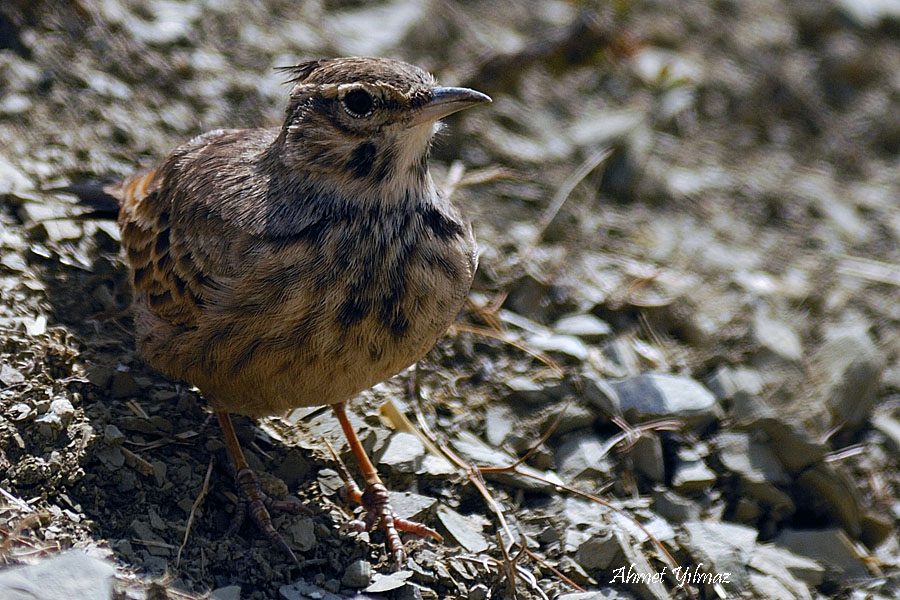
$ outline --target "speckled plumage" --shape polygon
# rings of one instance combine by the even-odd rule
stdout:
[[[478,262],[471,228],[436,188],[428,171],[428,152],[438,118],[491,99],[470,89],[440,87],[426,72],[405,63],[383,59],[351,58],[310,61],[288,69],[293,85],[283,127],[268,129],[221,130],[202,134],[173,151],[159,166],[107,190],[118,200],[122,244],[132,272],[134,317],[139,356],[158,370],[197,386],[213,407],[220,424],[237,483],[256,524],[296,562],[296,556],[273,527],[268,508],[301,511],[300,505],[266,499],[241,449],[228,413],[256,416],[277,414],[299,406],[332,405],[367,483],[363,492],[349,479],[349,495],[368,509],[365,526],[381,525],[397,563],[404,553],[398,530],[441,539],[433,529],[397,517],[390,506],[388,494],[344,412],[346,402],[361,391],[388,378],[422,357],[448,328],[467,295]]]
[[[282,412],[293,407],[344,401],[412,364],[428,351],[449,326],[467,294],[476,266],[476,247],[470,230],[454,207],[436,190],[425,163],[433,124],[429,121],[409,127],[411,97],[426,103],[434,81],[424,72],[402,63],[356,59],[307,63],[300,67],[286,122],[280,129],[223,130],[202,134],[175,150],[154,171],[136,176],[119,187],[121,239],[134,275],[134,305],[139,353],[148,363],[167,374],[197,386],[216,408],[255,416]],[[382,104],[399,103],[381,122],[362,126],[335,101],[337,89],[349,81],[384,93]],[[409,142],[417,146],[415,159],[403,161]]]

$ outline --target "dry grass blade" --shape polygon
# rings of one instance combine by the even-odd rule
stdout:
[[[195,519],[197,510],[203,501],[208,492],[211,475],[213,468],[213,461],[211,458],[200,491],[192,506],[187,522],[184,537],[182,542],[178,549],[176,559],[176,568],[180,565],[180,561],[182,553],[187,543],[193,523]]]
[[[5,488],[0,487],[0,495],[4,496],[11,503],[20,510],[27,512],[33,512],[36,510],[32,507],[25,501],[4,489]]]
[[[508,549],[517,545],[505,518],[503,510],[487,488],[481,473],[494,472],[509,472],[538,481],[548,486],[574,494],[599,504],[628,519],[640,529],[666,559],[673,568],[679,567],[678,562],[658,539],[635,517],[626,511],[597,496],[563,483],[555,482],[538,475],[522,471],[517,468],[544,443],[558,427],[568,407],[568,403],[536,444],[524,455],[509,465],[502,467],[480,467],[467,463],[458,456],[445,444],[440,443],[419,409],[420,402],[416,401],[414,405],[419,428],[415,428],[409,420],[392,405],[392,409],[397,413],[395,422],[404,423],[404,428],[428,440],[427,448],[434,453],[433,448],[438,448],[443,456],[465,472],[501,525],[501,529],[497,531],[498,543],[503,555],[502,569],[510,586],[511,597],[516,597],[515,582],[517,574],[527,582],[530,573],[518,568],[514,561],[524,553],[546,566],[563,581],[579,591],[583,591],[578,585],[528,551],[523,543],[515,559],[510,558]],[[645,431],[676,430],[683,425],[677,420],[663,420],[632,426],[619,418],[616,423],[623,429],[622,433],[614,437],[615,442],[611,445],[607,444],[607,451],[619,443],[626,442],[630,445]],[[415,375],[408,389],[414,400],[419,400],[419,388]],[[510,542],[508,546],[503,540],[501,531],[506,534]],[[686,588],[690,597],[695,598],[692,589]],[[535,580],[534,587],[543,596]]]
[[[32,513],[23,517],[16,525],[13,530],[5,533],[6,539],[0,545],[0,557],[5,558],[13,544],[24,530],[36,524],[40,523],[42,519],[49,519],[49,513]]]
[[[584,589],[546,561],[528,549],[523,542],[522,550],[533,560],[553,573],[567,584],[580,592],[585,592]]]
[[[583,180],[611,155],[612,151],[610,148],[604,148],[593,153],[586,159],[570,174],[557,191],[552,201],[539,222],[539,228],[532,247],[537,245],[542,240],[546,230],[555,218],[574,190]]]
[[[506,471],[514,469],[523,463],[535,453],[549,438],[558,427],[567,410],[571,403],[571,399],[564,404],[560,412],[553,422],[537,443],[522,456],[509,466],[503,467],[482,467],[478,469],[481,473],[502,471]]]
[[[543,363],[554,371],[557,375],[562,376],[565,372],[559,365],[548,356],[542,352],[534,350],[519,342],[510,339],[501,332],[497,332],[483,327],[466,323],[455,322],[451,327],[457,331],[467,332],[499,340],[516,348],[528,354]]]
[[[870,281],[882,283],[900,287],[900,265],[893,264],[868,258],[856,257],[848,255],[843,255],[837,269],[838,274],[846,275]]]
[[[541,242],[546,231],[574,190],[585,178],[610,156],[613,151],[609,148],[605,148],[592,154],[575,169],[563,182],[557,191],[551,203],[540,220],[538,230],[535,237],[522,255],[519,263],[524,265],[535,249]]]

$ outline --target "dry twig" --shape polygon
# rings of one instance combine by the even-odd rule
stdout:
[[[207,471],[200,491],[192,506],[187,523],[183,540],[178,550],[176,558],[176,569],[180,563],[182,552],[186,546],[192,526],[196,516],[196,512],[208,492],[211,475],[213,468],[213,459],[210,459]]]

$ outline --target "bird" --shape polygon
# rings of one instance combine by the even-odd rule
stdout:
[[[382,529],[393,560],[401,564],[406,556],[399,531],[441,540],[434,528],[398,517],[390,505],[388,492],[347,417],[347,403],[363,391],[409,367],[427,353],[450,326],[467,297],[479,261],[472,226],[433,181],[429,168],[430,150],[440,119],[458,111],[492,102],[489,96],[468,88],[442,86],[425,70],[398,60],[371,57],[318,58],[282,69],[292,87],[281,127],[217,130],[204,133],[176,148],[155,167],[103,188],[102,197],[114,200],[124,256],[133,289],[132,311],[138,356],[154,369],[197,387],[218,419],[236,483],[249,515],[263,533],[296,562],[296,556],[274,528],[269,510],[305,511],[302,503],[271,499],[261,490],[258,475],[249,467],[232,424],[231,414],[259,417],[281,414],[298,407],[331,406],[359,467],[365,487],[348,482],[349,496],[365,508],[364,527]],[[99,195],[73,185],[68,190],[97,205]]]

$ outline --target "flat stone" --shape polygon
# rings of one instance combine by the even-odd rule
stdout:
[[[490,594],[490,589],[484,584],[476,584],[469,589],[468,600],[487,600]]]
[[[557,321],[552,328],[557,334],[577,337],[582,339],[587,342],[594,343],[598,342],[612,334],[612,329],[610,325],[604,321],[590,314],[581,314],[565,317]]]
[[[43,315],[39,315],[38,317],[34,318],[27,317],[23,320],[27,334],[34,337],[42,335],[46,332],[47,324],[47,317]]]
[[[761,397],[764,389],[764,381],[761,374],[757,370],[742,366],[735,367],[725,366],[719,366],[708,381],[708,387],[715,395],[719,401],[729,402],[731,406],[730,415],[735,421],[740,422],[766,417],[776,417],[775,411],[764,402]]]
[[[442,506],[438,510],[438,518],[450,537],[458,544],[464,548],[469,552],[476,554],[486,551],[489,547],[487,540],[480,532],[482,526],[476,526],[471,518],[468,518],[447,507]]]
[[[33,185],[29,177],[23,172],[2,156],[0,156],[0,195],[4,195],[33,189]]]
[[[574,559],[589,573],[607,569],[616,562],[621,562],[623,551],[618,538],[610,528],[602,532],[595,534],[579,545]]]
[[[126,437],[116,425],[112,424],[107,424],[104,430],[104,442],[110,445],[121,445],[126,439]]]
[[[586,434],[565,442],[559,447],[556,456],[558,466],[557,471],[564,480],[583,478],[596,478],[608,475],[612,469],[611,465],[607,458],[607,453],[603,442],[600,437],[595,434]]]
[[[683,524],[687,536],[684,545],[693,559],[692,565],[703,563],[703,571],[713,573],[729,573],[732,585],[725,584],[725,589],[734,592],[745,590],[749,584],[745,558],[755,552],[757,532],[755,528],[730,523],[702,521],[694,521]]]
[[[825,569],[821,564],[809,558],[797,554],[784,547],[772,544],[759,544],[750,558],[749,566],[756,568],[761,565],[777,564],[789,571],[793,577],[812,587],[817,587],[822,584],[824,579]],[[765,566],[761,572],[770,572]]]
[[[619,543],[625,555],[621,564],[617,567],[626,571],[631,568],[639,573],[644,573],[648,575],[649,579],[643,582],[633,584],[635,593],[639,597],[646,600],[671,600],[672,596],[660,580],[655,577],[660,571],[657,566],[649,563],[647,552],[640,545],[632,544],[622,529],[614,528],[615,535],[619,538]],[[616,574],[615,568],[612,575]]]
[[[283,600],[345,600],[345,596],[338,595],[306,582],[300,581],[288,585],[284,585],[279,588],[279,594]]]
[[[665,478],[665,468],[661,443],[659,436],[652,432],[642,434],[629,450],[635,469],[653,482],[663,482]]]
[[[846,580],[864,580],[871,577],[865,564],[856,551],[853,544],[844,532],[836,527],[823,530],[806,530],[784,529],[773,542],[778,546],[785,548],[797,555],[811,559],[836,571]]]
[[[504,383],[511,393],[507,396],[507,400],[522,400],[528,403],[533,404],[544,403],[548,396],[544,387],[532,378],[525,376],[515,376],[506,379]]]
[[[497,404],[492,404],[486,409],[485,422],[485,435],[489,444],[496,447],[501,445],[513,428],[513,419],[512,414],[508,407]]]
[[[582,340],[574,336],[569,335],[547,334],[536,334],[528,337],[527,342],[528,346],[546,353],[560,355],[564,355],[573,358],[578,361],[584,361],[588,356],[588,351],[587,347]]]
[[[425,447],[421,440],[415,435],[404,432],[395,432],[391,437],[384,451],[379,459],[379,464],[399,473],[414,473],[418,470],[425,453]]]
[[[409,570],[401,570],[387,574],[375,573],[372,579],[372,583],[362,591],[370,593],[384,593],[405,586],[407,581],[414,573]]]
[[[316,547],[318,543],[318,540],[315,531],[315,524],[312,518],[303,518],[305,519],[294,520],[287,529],[287,533],[291,538],[294,547],[302,552],[306,552]]]
[[[869,548],[875,549],[892,536],[895,532],[893,520],[885,516],[872,512],[864,514],[861,518],[860,523],[861,530],[860,535],[860,540]]]
[[[846,476],[822,462],[802,472],[798,477],[795,484],[798,489],[796,495],[798,505],[815,511],[820,514],[824,512],[843,527],[854,538],[858,537],[861,531],[861,511],[855,488]]]
[[[865,330],[859,327],[853,327],[832,332],[822,346],[814,354],[811,364],[813,380],[818,382],[816,397],[824,399],[837,424],[845,424],[852,429],[857,429],[869,419],[880,389],[881,376],[886,366],[886,359]]]
[[[699,508],[696,503],[675,493],[662,486],[657,486],[653,491],[653,503],[652,507],[655,512],[668,521],[672,523],[681,523],[690,520],[695,520],[699,515]]]
[[[370,562],[360,559],[354,561],[348,566],[343,575],[341,581],[342,585],[351,588],[363,588],[369,585],[372,580],[372,567]]]
[[[123,398],[137,395],[139,391],[136,381],[130,371],[118,369],[113,373],[110,391],[113,398]]]
[[[566,496],[565,501],[564,516],[573,527],[584,526],[596,528],[603,521],[605,513],[609,513],[607,509],[596,503],[588,500],[572,496]]]
[[[231,585],[215,589],[210,594],[210,600],[241,600],[241,587],[238,585]]]
[[[426,453],[423,459],[419,472],[437,477],[451,475],[457,473],[458,469],[447,459],[442,456],[437,456],[431,453]]]
[[[317,475],[317,480],[321,493],[326,496],[331,496],[333,495],[345,487],[345,483],[335,469],[320,469]]]
[[[42,222],[41,225],[46,232],[47,238],[52,241],[57,242],[80,239],[83,235],[83,229],[81,225],[75,221],[63,219],[51,220]]]
[[[730,470],[751,481],[758,482],[770,482],[774,484],[785,485],[790,483],[791,479],[785,471],[778,457],[771,450],[768,445],[753,441],[750,433],[734,432],[723,432],[716,436],[714,443],[719,452],[719,457],[725,467]]]
[[[677,492],[689,494],[698,493],[707,489],[715,483],[717,476],[702,460],[680,462],[676,468],[672,481],[672,486]]]
[[[489,446],[476,436],[468,431],[462,431],[450,441],[454,450],[469,463],[478,466],[505,467],[514,463],[516,459],[501,450]],[[546,490],[552,487],[528,477],[522,477],[509,472],[492,472],[484,474],[485,478],[526,490]],[[541,472],[526,464],[522,464],[516,468],[520,471],[534,474],[544,478],[553,479],[555,475],[549,472]]]
[[[803,356],[802,344],[796,331],[788,324],[773,318],[764,308],[755,312],[752,330],[755,341],[762,349],[760,359],[763,363],[772,358],[781,361],[791,363],[799,363]]]
[[[774,417],[767,417],[742,425],[742,430],[763,432],[768,438],[768,446],[777,456],[787,471],[794,476],[814,464],[823,461],[827,450],[820,444],[810,439],[805,433],[800,431],[784,420]]]
[[[4,255],[0,261],[0,266],[4,267],[9,270],[20,273],[24,273],[29,270],[29,266],[21,254],[15,252],[11,252]]]
[[[624,414],[626,418],[640,420],[664,418],[675,418],[683,420],[691,427],[701,427],[722,414],[714,395],[699,383],[688,377],[662,373],[647,373],[632,377],[608,381],[609,386],[613,392],[612,405],[605,408],[611,409],[611,414]]]
[[[424,519],[431,515],[438,502],[435,498],[409,492],[388,491],[391,505],[397,515],[402,518],[415,521]]]
[[[64,397],[56,397],[51,402],[49,412],[57,416],[62,422],[64,426],[67,426],[72,419],[75,413],[75,410],[70,400]]]
[[[13,420],[18,421],[25,421],[34,415],[34,411],[30,405],[25,403],[15,403],[9,409],[9,413],[13,416]]]
[[[113,596],[113,578],[115,571],[113,564],[90,556],[79,550],[70,550],[28,566],[9,569],[0,573],[0,598],[7,600],[58,600],[68,598],[83,600],[110,600]]]
[[[5,364],[0,365],[0,382],[8,386],[16,385],[22,383],[26,380],[25,376],[18,370],[9,365],[4,363]]]
[[[810,600],[811,596],[807,588],[795,580],[793,582],[793,586],[789,587],[784,584],[780,577],[777,577],[768,572],[766,574],[752,571],[748,573],[748,586],[753,590],[754,598],[761,600]]]

